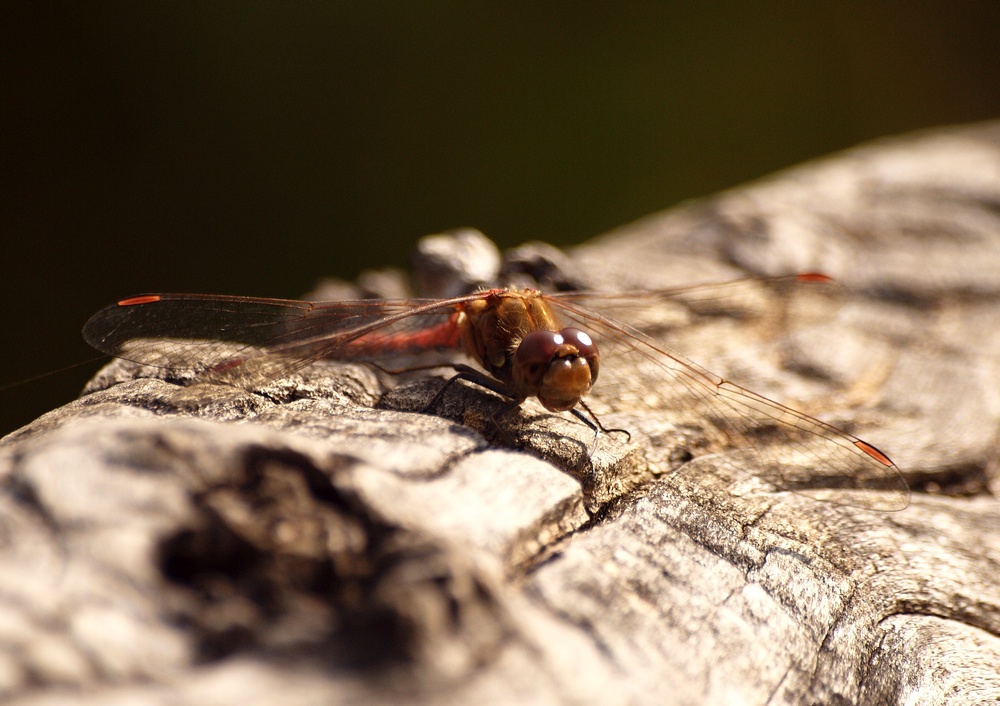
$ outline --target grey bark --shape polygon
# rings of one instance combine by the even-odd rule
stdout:
[[[745,276],[820,270],[835,276],[851,295],[824,323],[783,321],[780,333],[739,322],[722,330],[670,328],[671,345],[697,361],[848,429],[888,452],[904,471],[913,493],[905,511],[881,512],[811,499],[761,480],[751,464],[726,462],[724,452],[686,456],[700,420],[662,425],[643,408],[604,420],[638,433],[594,438],[584,426],[528,403],[501,432],[489,418],[504,402],[484,390],[455,384],[431,414],[416,413],[442,384],[439,375],[407,376],[395,382],[364,366],[320,363],[259,390],[174,383],[119,361],[100,373],[83,396],[0,441],[0,693],[9,704],[291,704],[397,702],[414,704],[981,703],[1000,701],[1000,506],[994,496],[1000,413],[1000,123],[946,129],[869,144],[628,225],[564,256],[541,246],[506,257],[505,275],[604,288],[655,288]],[[369,289],[397,288],[398,277],[368,277]]]

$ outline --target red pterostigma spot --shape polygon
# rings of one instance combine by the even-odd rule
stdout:
[[[798,281],[810,283],[821,283],[834,282],[833,278],[823,273],[817,272],[809,272],[805,273],[801,273],[795,276]]]
[[[129,306],[152,303],[160,301],[162,297],[159,295],[142,295],[124,299],[117,302],[117,306]]]
[[[888,467],[891,467],[895,465],[889,458],[888,456],[872,445],[861,440],[856,440],[854,444],[871,457]]]

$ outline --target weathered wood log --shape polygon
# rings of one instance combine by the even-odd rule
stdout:
[[[638,222],[574,250],[562,265],[521,252],[506,259],[507,269],[604,288],[656,288],[709,280],[821,270],[838,278],[851,296],[825,323],[741,320],[710,327],[668,327],[673,347],[707,366],[866,438],[893,456],[913,489],[907,509],[891,512],[817,500],[769,483],[749,463],[727,459],[724,447],[699,454],[700,419],[659,419],[642,407],[602,419],[635,433],[594,438],[584,426],[528,402],[501,433],[489,419],[504,402],[487,391],[455,384],[429,414],[416,413],[442,384],[440,376],[407,377],[387,394],[387,378],[363,366],[322,362],[257,390],[175,383],[118,360],[97,376],[84,396],[0,441],[2,543],[0,547],[0,691],[6,703],[538,703],[979,703],[1000,701],[1000,505],[994,497],[1000,411],[1000,122],[882,140]]]

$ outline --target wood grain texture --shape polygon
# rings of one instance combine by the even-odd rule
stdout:
[[[945,129],[869,144],[634,223],[563,255],[541,248],[509,254],[506,265],[521,274],[563,275],[598,288],[653,288],[746,276],[820,270],[835,276],[851,294],[840,310],[820,325],[781,321],[781,331],[738,322],[698,328],[667,327],[671,345],[709,368],[845,428],[885,450],[902,468],[913,491],[909,508],[889,514],[818,501],[767,483],[748,465],[690,451],[703,442],[697,419],[663,418],[642,407],[604,420],[636,431],[594,440],[583,425],[528,404],[501,434],[489,418],[504,402],[487,391],[455,384],[430,414],[417,414],[441,385],[440,377],[406,377],[389,391],[383,377],[363,367],[322,362],[259,390],[177,385],[119,360],[100,373],[84,396],[0,441],[0,693],[9,704],[289,704],[393,702],[419,704],[986,703],[1000,700],[1000,505],[994,497],[1000,422],[1000,123]]]

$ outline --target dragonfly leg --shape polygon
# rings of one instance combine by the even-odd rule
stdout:
[[[490,416],[491,421],[501,435],[508,446],[515,446],[515,440],[505,426],[500,421],[500,417],[506,414],[512,410],[520,406],[521,401],[514,399],[509,404],[505,405]]]
[[[439,402],[451,384],[458,380],[465,380],[496,393],[501,396],[512,401],[491,415],[491,420],[498,429],[510,440],[509,436],[500,420],[503,415],[520,406],[523,400],[512,396],[507,388],[491,377],[474,368],[461,364],[455,364],[451,366],[457,372],[442,386],[429,403],[425,406],[424,411],[431,409]],[[614,432],[624,433],[630,442],[632,436],[628,430],[619,428],[606,428],[597,416],[582,399],[578,404],[586,411],[586,415],[577,408],[573,408],[569,411],[579,420],[595,432],[595,440],[600,433],[610,434]]]
[[[438,391],[424,409],[425,411],[435,406],[440,400],[451,385],[458,380],[464,380],[494,392],[505,398],[515,400],[510,408],[518,406],[521,402],[512,396],[508,390],[497,381],[478,370],[462,364],[455,364],[445,367],[452,367],[456,372]],[[509,407],[505,407],[501,412],[506,412]]]
[[[631,441],[631,435],[628,430],[620,428],[613,428],[609,429],[604,426],[598,417],[582,399],[578,404],[588,413],[589,418],[585,415],[577,408],[570,410],[573,415],[584,423],[593,430],[597,434],[601,432],[608,434],[615,432],[623,433],[627,436],[627,441]]]
[[[512,396],[506,387],[487,375],[469,366],[461,364],[450,365],[456,372],[438,391],[428,404],[424,408],[425,412],[435,406],[453,383],[459,380],[464,380],[489,390],[512,401],[490,415],[490,420],[503,436],[507,444],[512,444],[513,440],[504,426],[500,423],[499,418],[513,409],[517,408],[523,401]]]

